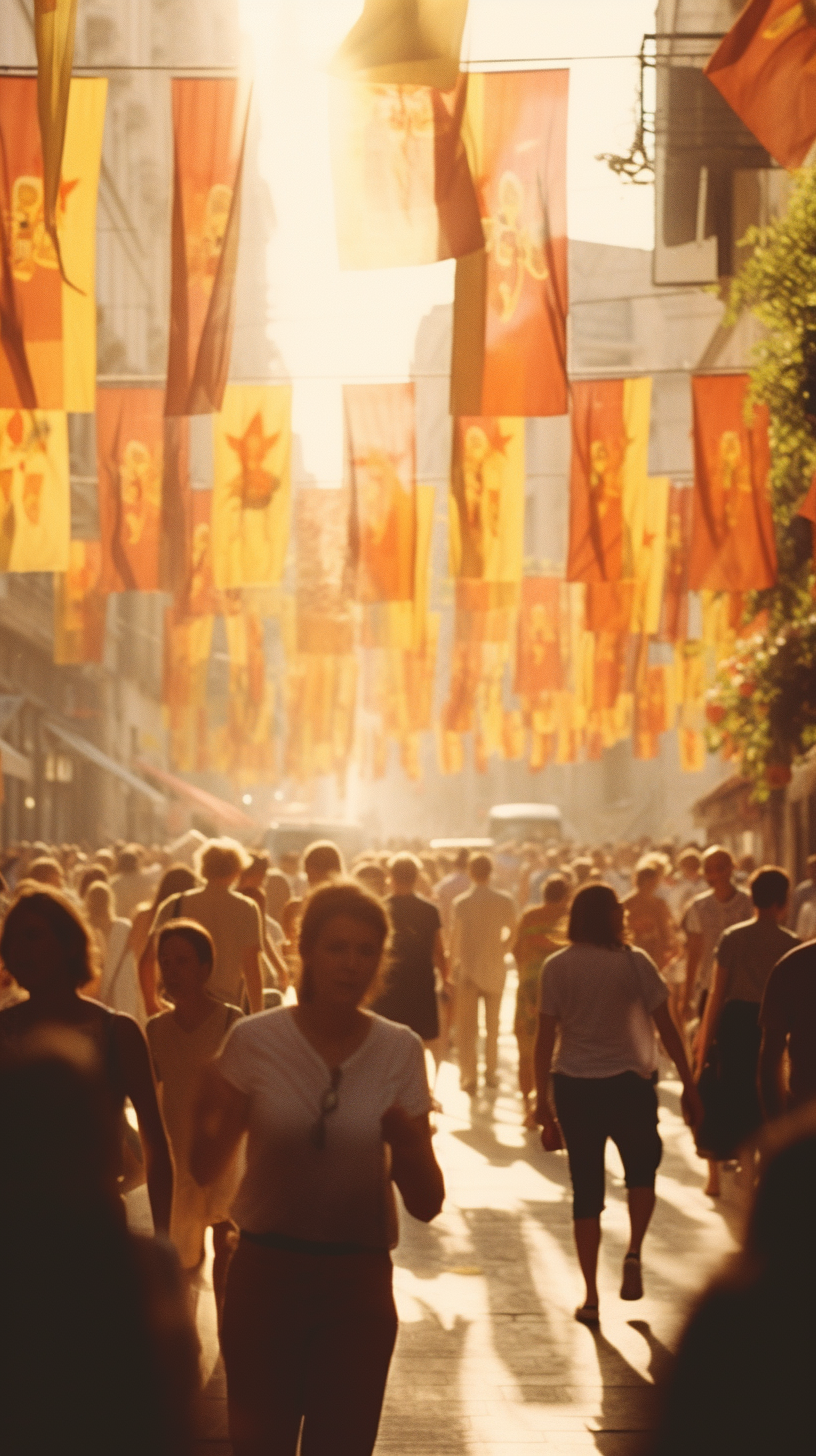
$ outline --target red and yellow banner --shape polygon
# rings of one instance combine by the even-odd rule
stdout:
[[[613,582],[635,578],[637,523],[643,521],[643,503],[646,490],[651,389],[650,378],[577,382],[572,384],[572,446],[570,480],[570,514],[567,580],[589,583]]]
[[[689,623],[689,574],[694,494],[690,488],[671,484],[668,497],[663,598],[657,635],[662,641],[683,642],[687,639]]]
[[[297,582],[296,593],[296,637],[298,653],[347,654],[352,651],[354,642],[354,623],[351,612],[351,577],[349,532],[350,506],[348,490],[300,487],[296,496]]]
[[[746,126],[781,166],[790,169],[801,167],[816,137],[816,11],[811,0],[791,4],[791,0],[750,0],[705,66],[705,73]]]
[[[159,549],[164,423],[162,390],[146,388],[120,389],[105,388],[98,391],[96,415],[100,533],[102,552],[102,591],[112,593],[136,590],[149,591],[159,590]]]
[[[413,600],[415,582],[416,510],[414,385],[410,384],[348,385],[344,387],[346,450],[352,509],[352,550],[357,566],[356,596],[365,603]]]
[[[100,542],[71,541],[68,572],[54,574],[54,663],[60,665],[103,662],[104,655],[107,598],[100,588],[102,557]]]
[[[352,751],[357,687],[357,660],[353,654],[325,654],[297,654],[288,664],[286,686],[286,706],[287,728],[284,770],[299,783],[320,775],[332,773],[344,774]]]
[[[522,573],[525,476],[524,419],[464,417],[454,421],[451,487],[449,499],[451,576],[493,583],[520,582]]]
[[[57,411],[33,411],[0,409],[0,571],[19,572],[66,572],[69,565],[70,520],[70,489],[67,423],[65,414]]]
[[[777,563],[769,480],[770,462],[767,408],[755,406],[746,424],[748,375],[699,376],[692,379],[695,465],[693,516],[689,574],[690,588],[734,592],[771,587],[775,581]]]
[[[483,246],[457,262],[450,412],[455,415],[550,416],[567,412],[566,343],[567,290],[566,167],[567,71],[541,70],[533,72],[473,73],[470,77],[464,134],[482,218]]]
[[[72,287],[62,280],[57,251],[46,225],[43,160],[37,111],[37,81],[26,77],[0,77],[0,239],[2,275],[0,282],[0,407],[21,407],[89,412],[94,408],[96,365],[95,246],[96,206],[107,83],[104,79],[75,79],[71,85],[62,161],[62,177],[56,199],[56,224],[64,269]]]
[[[169,415],[207,414],[221,410],[231,350],[234,310],[234,284],[239,236],[241,180],[249,99],[235,79],[173,78],[172,85],[174,164],[170,338],[165,412]]]
[[[212,505],[212,541],[215,584],[221,589],[273,584],[280,581],[289,540],[291,497],[291,386],[230,385],[224,392],[222,411],[214,416],[214,485]]]
[[[440,91],[424,85],[379,84],[354,79],[333,81],[331,96],[331,133],[338,251],[342,268],[376,268],[426,264],[472,252],[483,245],[479,211],[461,131],[469,79],[461,74],[450,90]]]
[[[558,691],[563,687],[563,667],[561,649],[561,581],[554,578],[525,578],[521,584],[521,599],[519,613],[514,692],[521,697],[534,698],[545,692]]]

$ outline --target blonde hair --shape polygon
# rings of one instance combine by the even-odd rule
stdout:
[[[216,879],[234,878],[250,865],[250,858],[240,843],[233,839],[225,837],[211,840],[202,845],[195,857],[197,871],[206,882]]]

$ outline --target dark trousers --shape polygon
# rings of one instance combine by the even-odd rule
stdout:
[[[605,1150],[607,1138],[611,1138],[618,1148],[624,1166],[626,1187],[654,1187],[656,1171],[662,1155],[662,1145],[657,1129],[657,1099],[654,1083],[632,1071],[605,1078],[576,1078],[557,1073],[553,1078],[556,1109],[568,1153],[573,1192],[573,1217],[577,1219],[599,1217],[605,1202]]]
[[[230,1433],[234,1456],[294,1456],[302,1419],[302,1456],[370,1456],[375,1443],[386,1380],[397,1331],[397,1319],[392,1290],[392,1264],[387,1252],[325,1255],[297,1253],[264,1247],[242,1240],[229,1267],[222,1331],[222,1348],[227,1377]]]

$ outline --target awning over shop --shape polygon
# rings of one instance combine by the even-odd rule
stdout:
[[[236,806],[203,789],[189,783],[185,780],[154,765],[143,759],[137,759],[134,764],[140,771],[148,774],[168,789],[169,792],[187,800],[199,808],[217,822],[235,829],[258,831],[261,827],[257,821]]]
[[[46,720],[45,727],[68,748],[82,756],[100,768],[118,778],[130,788],[148,798],[156,809],[164,809],[166,805],[165,797],[136,774],[109,756],[88,740],[63,727],[52,720]]]
[[[33,777],[33,772],[31,762],[25,755],[4,740],[0,738],[0,763],[3,774],[29,783]]]

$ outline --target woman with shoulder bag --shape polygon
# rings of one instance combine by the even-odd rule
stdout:
[[[683,1081],[683,1110],[687,1121],[695,1126],[702,1112],[682,1041],[668,1011],[668,992],[648,954],[623,942],[624,910],[611,886],[593,883],[579,890],[573,903],[568,928],[569,946],[548,958],[542,974],[536,1054],[537,1115],[545,1149],[560,1147],[559,1128],[568,1152],[573,1191],[574,1234],[580,1267],[586,1283],[585,1301],[575,1312],[580,1323],[596,1325],[599,1317],[597,1278],[601,1212],[604,1206],[606,1140],[611,1137],[620,1152],[625,1171],[631,1232],[623,1269],[621,1298],[632,1300],[643,1297],[639,1252],[655,1205],[655,1175],[663,1151],[657,1127],[655,1026]],[[549,1099],[551,1067],[557,1118],[553,1114]],[[554,1066],[553,1055],[558,1031],[561,1038]]]

